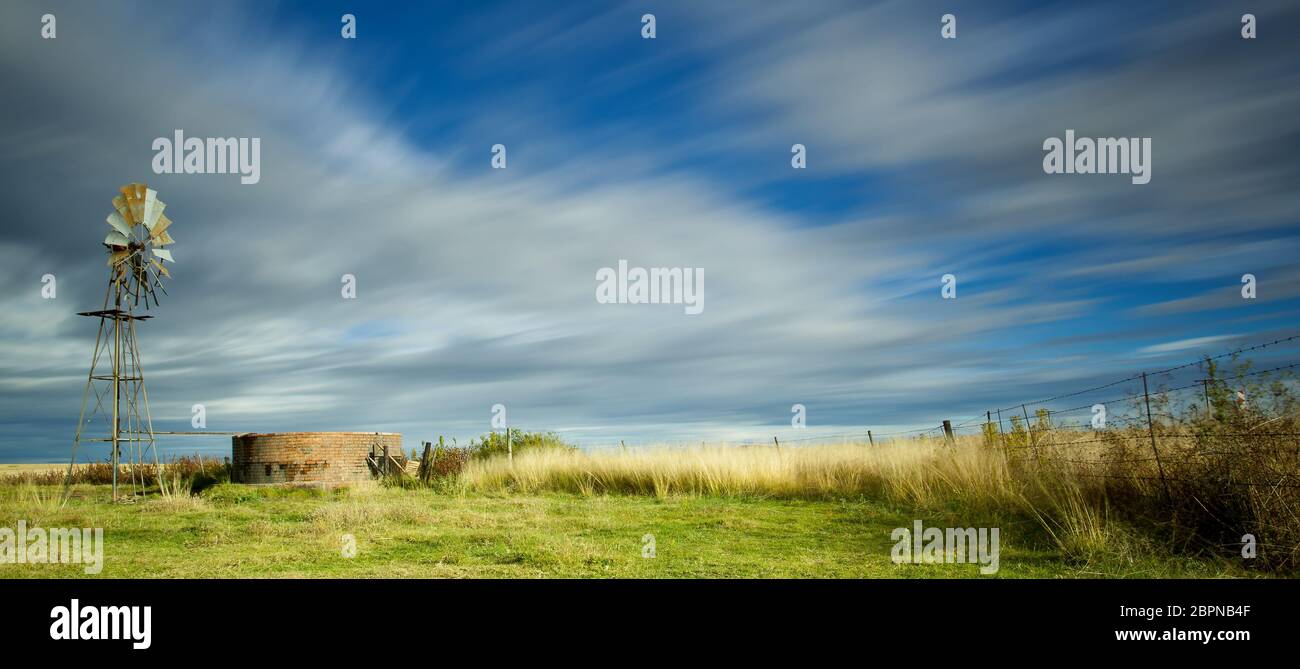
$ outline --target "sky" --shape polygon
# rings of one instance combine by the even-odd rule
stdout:
[[[98,323],[75,314],[101,306],[107,278],[103,220],[120,185],[146,181],[168,205],[175,260],[166,293],[138,332],[155,430],[190,431],[193,405],[203,404],[209,432],[352,430],[401,432],[409,448],[442,435],[460,442],[492,430],[493,405],[504,404],[511,427],[553,431],[584,447],[787,439],[932,428],[945,417],[963,425],[973,415],[1292,335],[1300,308],[1300,39],[1300,7],[1288,2],[799,2],[342,2],[104,3],[13,1],[0,4],[0,168],[7,210],[0,250],[0,462],[65,460],[75,430]],[[1079,136],[1151,138],[1151,183],[1134,185],[1127,175],[1045,174],[1043,142],[1070,129]],[[188,137],[260,137],[260,181],[246,185],[234,174],[154,174],[154,140],[180,130]],[[688,315],[680,304],[600,304],[596,272],[624,259],[632,266],[704,269],[704,311]],[[163,453],[229,453],[228,437],[161,437]],[[1258,351],[1261,364],[1300,359],[1293,344]],[[1257,39],[1241,39],[1241,14],[1257,16]],[[941,16],[955,13],[957,38],[941,38]],[[356,16],[356,39],[342,38],[342,15]],[[42,39],[42,15],[55,15],[56,38]],[[507,168],[493,169],[493,145],[506,146]],[[792,145],[806,146],[806,168],[792,167]],[[1242,275],[1256,277],[1256,298],[1242,298]],[[791,426],[793,404],[806,407],[806,428]],[[355,276],[356,299],[342,297],[342,276]],[[655,39],[642,38],[644,14],[655,15]],[[941,296],[945,274],[956,278],[956,299]],[[43,296],[44,275],[56,277],[56,297]]]

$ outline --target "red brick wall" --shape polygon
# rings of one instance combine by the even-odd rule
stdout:
[[[387,445],[392,456],[402,459],[401,435],[390,433],[340,432],[295,432],[291,433],[243,434],[232,437],[232,481],[239,483],[334,482],[365,480],[371,479],[371,473],[366,461],[373,445]]]

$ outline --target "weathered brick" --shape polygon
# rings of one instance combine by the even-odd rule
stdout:
[[[242,483],[340,482],[371,479],[371,473],[366,461],[373,447],[380,449],[386,444],[391,455],[403,460],[401,435],[392,433],[345,432],[296,432],[292,433],[251,433],[232,436],[232,481]]]

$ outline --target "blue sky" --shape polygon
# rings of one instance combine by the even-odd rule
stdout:
[[[166,4],[7,3],[0,11],[5,187],[12,208],[0,250],[5,322],[0,328],[0,461],[61,460],[71,439],[95,329],[77,316],[102,296],[102,220],[119,185],[147,180],[174,213],[177,267],[160,311],[140,333],[157,429],[188,430],[191,405],[204,404],[211,431],[377,430],[402,432],[411,446],[441,434],[462,439],[488,431],[492,404],[505,403],[513,426],[557,430],[580,444],[734,441],[918,428],[1292,334],[1300,304],[1299,227],[1300,50],[1288,36],[1300,15],[1289,3],[981,3],[954,9],[940,2],[279,3]],[[152,175],[150,142],[179,127],[189,136],[262,138],[262,182],[246,186],[230,175]],[[705,313],[688,317],[677,305],[597,305],[594,272],[623,258],[637,265],[705,268]],[[1081,136],[1152,137],[1152,182],[1139,187],[1121,175],[1044,175],[1041,143],[1070,127]],[[168,440],[169,451],[228,451],[225,439]],[[1240,14],[1258,16],[1259,39],[1240,39]],[[954,11],[959,37],[940,40],[939,16]],[[58,299],[40,299],[41,275],[59,277]],[[790,429],[790,405],[808,407],[808,429]],[[509,168],[491,170],[489,147],[506,145]],[[357,40],[340,38],[341,14],[357,15]],[[940,299],[940,276],[958,277],[958,299]],[[339,298],[342,274],[358,277],[357,300]],[[56,14],[58,38],[40,39],[40,16]],[[791,169],[790,145],[807,146],[808,169]],[[1241,300],[1240,277],[1257,276],[1258,299]],[[657,39],[640,38],[642,14],[656,15]],[[1287,363],[1292,352],[1277,346],[1260,361]]]

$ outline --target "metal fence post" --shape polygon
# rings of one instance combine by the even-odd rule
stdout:
[[[1152,418],[1147,380],[1147,374],[1143,371],[1142,376],[1144,395],[1150,439],[1167,503],[1171,503],[1171,498],[1167,481],[1156,443]]]
[[[1027,434],[1031,447],[1033,451],[1035,460],[1038,460],[1039,456],[1036,441],[1034,437],[1032,426],[1028,415],[1026,406],[1022,403],[1022,411],[1025,421]]]

